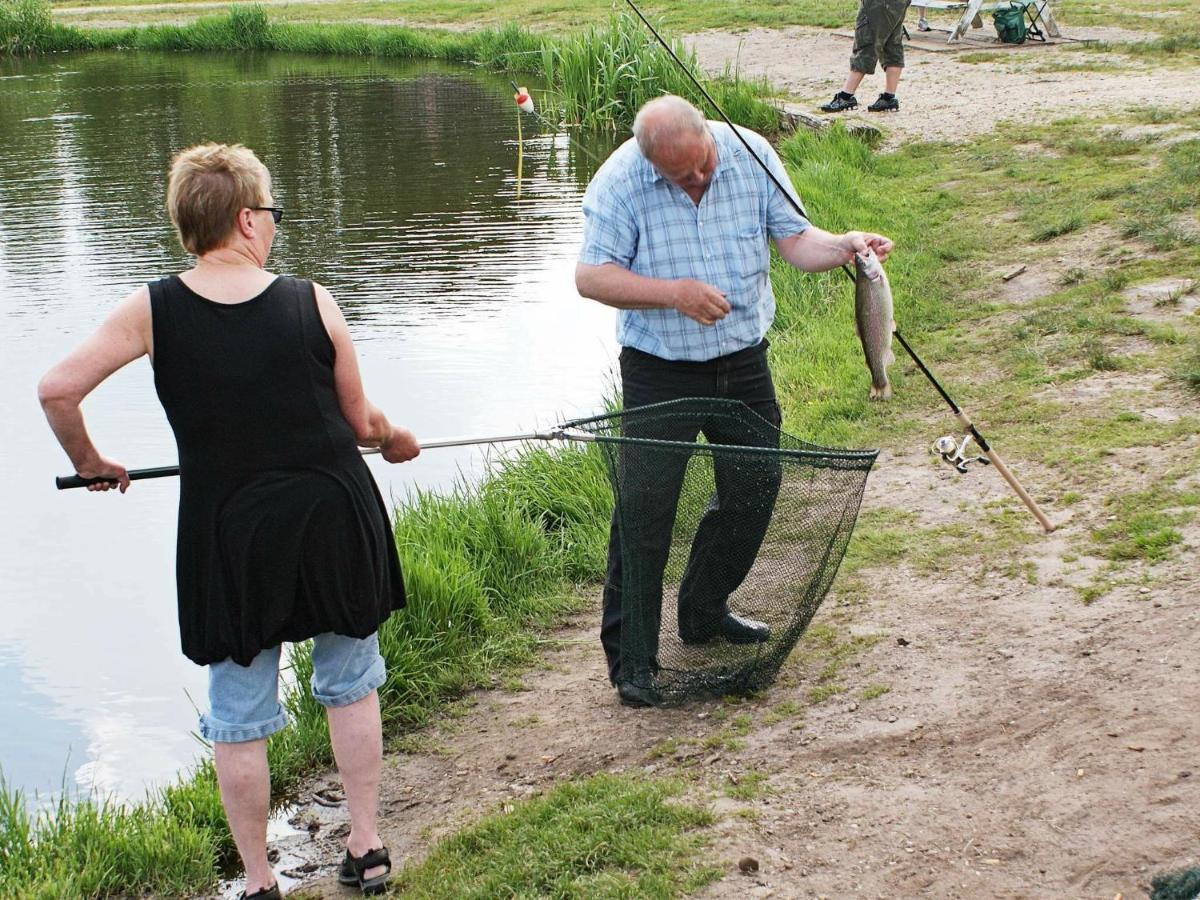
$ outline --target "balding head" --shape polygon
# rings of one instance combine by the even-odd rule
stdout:
[[[665,95],[645,104],[636,116],[633,127],[634,135],[643,156],[662,176],[689,194],[697,203],[708,185],[717,165],[717,148],[706,121],[698,109],[683,99],[673,95]]]
[[[694,139],[707,133],[707,124],[705,118],[697,108],[680,97],[668,94],[647,102],[638,112],[633,123],[633,134],[644,157],[653,163],[663,148],[679,143],[681,139]]]

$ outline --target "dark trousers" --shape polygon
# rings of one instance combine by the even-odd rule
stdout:
[[[611,524],[601,634],[612,682],[623,676],[633,679],[656,667],[664,572],[668,560],[676,512],[689,458],[688,453],[626,447],[622,447],[620,503],[627,530],[624,566],[622,542],[616,509]],[[777,446],[781,414],[768,366],[765,339],[760,345],[706,362],[673,362],[626,347],[619,356],[625,410],[687,397],[738,399],[774,427],[758,428],[678,417],[626,425],[624,436],[693,443],[702,432],[710,443],[749,446]],[[759,466],[734,465],[719,453],[714,453],[715,492],[700,522],[680,588],[678,603],[680,635],[702,638],[728,612],[727,599],[750,571],[770,521],[781,478],[777,460],[764,460]],[[629,597],[623,594],[624,583],[631,585]]]

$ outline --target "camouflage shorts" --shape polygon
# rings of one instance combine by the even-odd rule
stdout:
[[[877,61],[884,69],[904,66],[904,52],[902,42],[903,23],[910,0],[862,0],[857,18],[850,67],[852,71],[868,74],[874,73]]]

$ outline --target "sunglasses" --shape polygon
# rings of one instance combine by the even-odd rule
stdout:
[[[277,226],[282,221],[284,209],[280,207],[271,207],[262,206],[250,208],[254,210],[269,211],[271,214],[274,222]]]

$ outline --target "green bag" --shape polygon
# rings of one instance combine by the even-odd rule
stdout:
[[[996,9],[993,13],[994,24],[1001,43],[1020,44],[1026,41],[1028,34],[1025,15],[1026,3],[1019,0],[1010,0],[1009,6]]]

